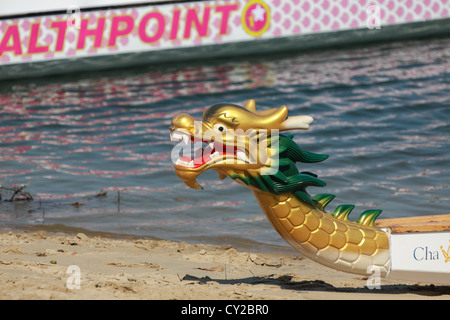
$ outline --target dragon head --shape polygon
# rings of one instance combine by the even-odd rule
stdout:
[[[182,113],[173,118],[170,129],[171,141],[180,141],[172,152],[172,158],[177,176],[181,179],[190,187],[196,189],[203,189],[195,180],[200,174],[209,169],[214,169],[222,180],[227,176],[251,188],[278,193],[285,191],[294,191],[303,192],[305,187],[311,185],[321,186],[326,185],[317,176],[308,172],[299,173],[295,165],[295,161],[308,162],[316,162],[324,160],[329,156],[304,151],[292,140],[292,136],[285,136],[278,133],[287,130],[308,129],[313,118],[305,115],[288,117],[288,110],[286,106],[268,110],[256,111],[255,100],[249,100],[244,107],[233,104],[216,104],[205,110],[202,121],[196,121],[190,115]]]

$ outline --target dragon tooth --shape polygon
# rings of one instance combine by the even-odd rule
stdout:
[[[182,135],[180,135],[180,134],[176,132],[172,132],[170,136],[171,141],[180,141],[182,139]]]
[[[239,159],[245,162],[250,162],[248,158],[245,153],[245,152],[238,150],[236,153],[236,154],[238,158]]]
[[[193,161],[192,159],[191,162],[188,163],[187,161],[183,161],[182,159],[178,159],[176,162],[176,165],[191,167],[193,167],[194,166]]]
[[[170,134],[170,140],[173,141],[182,141],[186,144],[188,144],[190,140],[190,137],[188,133],[178,131],[178,132],[175,131]]]

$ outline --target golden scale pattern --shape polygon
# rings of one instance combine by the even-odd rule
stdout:
[[[389,239],[386,232],[376,227],[366,226],[346,220],[340,220],[328,213],[302,202],[292,193],[276,195],[265,192],[254,191],[255,196],[264,212],[274,227],[284,239],[305,256],[323,265],[347,272],[366,275],[372,275],[376,267],[380,272],[380,276],[386,276],[389,270],[390,259],[389,250]]]

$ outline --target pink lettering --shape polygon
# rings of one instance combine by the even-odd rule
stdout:
[[[57,29],[57,34],[55,47],[55,51],[58,52],[63,50],[67,27],[67,22],[65,21],[53,21],[50,27],[53,28]]]
[[[110,36],[108,43],[108,46],[115,46],[117,38],[123,36],[127,35],[132,32],[132,31],[134,27],[134,20],[132,16],[128,16],[124,15],[126,16],[115,16],[112,20]],[[126,26],[120,28],[121,24]]]
[[[142,41],[146,43],[152,43],[158,41],[162,36],[164,32],[165,26],[165,21],[164,17],[161,13],[157,12],[153,12],[146,14],[142,19],[139,25],[139,36]],[[157,26],[157,30],[153,36],[149,36],[146,32],[147,25],[150,19],[156,19],[158,25]]]
[[[170,40],[176,40],[177,38],[178,31],[179,27],[179,22],[181,10],[176,10],[173,15],[172,26],[170,36]]]
[[[40,23],[38,22],[32,24],[28,48],[28,54],[43,53],[48,52],[49,48],[49,46],[42,46],[37,43],[38,41],[39,35]]]
[[[21,55],[22,53],[21,42],[20,40],[19,29],[17,25],[10,25],[5,32],[2,40],[0,44],[0,57],[2,56],[4,52],[10,51],[14,52],[15,55]],[[12,44],[9,44],[11,40],[12,40]]]
[[[215,10],[217,12],[221,12],[222,14],[221,22],[220,26],[220,30],[219,35],[223,35],[227,34],[228,24],[230,13],[230,12],[238,9],[238,5],[236,4],[229,4],[231,5],[227,5],[217,6]]]
[[[204,10],[203,16],[203,20],[201,23],[200,21],[195,8],[192,8],[188,9],[186,17],[186,23],[184,33],[184,37],[185,39],[190,38],[191,34],[192,25],[195,24],[195,27],[199,36],[205,36],[207,35],[208,27],[210,12],[210,7],[205,7]]]
[[[82,18],[77,45],[77,50],[84,49],[86,37],[90,36],[94,37],[94,48],[98,48],[101,47],[103,34],[105,25],[105,19],[106,18],[102,17],[97,19],[97,27],[93,29],[88,29],[88,24],[89,18],[83,19]]]

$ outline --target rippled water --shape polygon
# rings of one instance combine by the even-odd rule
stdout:
[[[199,119],[205,107],[220,102],[243,103],[253,97],[261,110],[287,104],[291,115],[309,114],[315,118],[310,130],[296,133],[295,139],[304,149],[331,155],[325,162],[303,166],[302,170],[314,172],[329,185],[324,188],[308,188],[310,194],[331,193],[338,195],[329,208],[345,203],[357,204],[356,213],[372,208],[383,209],[382,217],[448,214],[450,195],[449,181],[450,119],[450,38],[412,41],[246,59],[223,60],[70,75],[59,77],[0,83],[0,184],[11,186],[29,183],[25,190],[33,195],[34,201],[6,202],[12,194],[3,188],[0,209],[0,225],[8,227],[32,227],[59,230],[71,227],[97,231],[198,242],[224,243],[262,248],[274,245],[286,246],[264,217],[250,191],[228,179],[220,181],[214,172],[205,172],[198,180],[206,191],[190,190],[175,176],[170,157],[173,142],[169,141],[168,128],[171,118],[179,112],[187,112]]]

